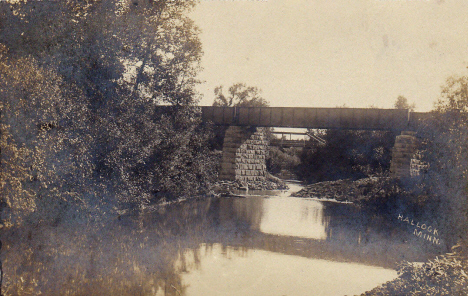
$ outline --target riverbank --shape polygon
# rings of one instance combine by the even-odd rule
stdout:
[[[342,202],[349,202],[363,204],[374,199],[379,195],[393,193],[397,191],[395,180],[388,177],[370,177],[356,180],[347,179],[341,180],[320,182],[308,185],[301,190],[291,194],[295,197],[335,200]]]
[[[215,195],[232,195],[233,190],[285,190],[289,189],[288,185],[282,180],[272,175],[268,175],[265,181],[260,181],[242,182],[237,180],[235,181],[223,180],[219,181],[213,186],[212,190]]]
[[[466,255],[456,251],[453,253],[443,255],[424,263],[410,262],[404,262],[399,265],[397,269],[399,277],[382,285],[360,295],[363,296],[376,296],[399,295],[468,295],[468,259]]]

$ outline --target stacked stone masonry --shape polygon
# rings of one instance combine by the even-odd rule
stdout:
[[[392,158],[390,170],[392,176],[399,178],[407,178],[419,175],[419,166],[416,165],[415,154],[418,148],[418,140],[415,136],[415,132],[403,131],[402,134],[396,137],[395,144],[392,153]]]
[[[426,168],[426,165],[422,163],[419,159],[413,159],[415,158],[411,159],[410,169],[410,173],[411,177],[415,177],[420,176],[421,171],[425,168]]]
[[[220,179],[225,180],[237,180],[242,182],[263,181],[266,179],[267,170],[266,169],[266,156],[268,143],[263,128],[251,128],[235,126],[231,126],[226,130],[223,147],[223,154],[221,162],[221,168]]]

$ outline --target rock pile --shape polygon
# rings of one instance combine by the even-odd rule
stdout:
[[[233,190],[246,190],[247,188],[250,190],[285,190],[289,187],[281,180],[268,174],[265,180],[261,180],[246,182],[240,181],[238,180],[234,181],[224,180],[220,181],[214,186],[213,191],[217,194],[223,195],[232,193]]]
[[[380,178],[373,177],[356,180],[356,181],[349,179],[334,181],[328,181],[316,183],[307,186],[301,190],[292,194],[292,196],[299,197],[309,197],[323,199],[334,199],[338,201],[356,202],[357,201],[376,194],[381,189],[380,186],[376,186],[379,182],[386,178]]]

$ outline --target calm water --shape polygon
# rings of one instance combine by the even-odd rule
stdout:
[[[289,192],[251,192],[247,198],[218,198],[200,201],[191,201],[150,209],[137,215],[124,216],[100,225],[89,225],[49,227],[13,231],[3,235],[4,249],[2,255],[4,273],[4,292],[8,295],[131,295],[353,295],[362,293],[397,276],[395,268],[400,260],[421,261],[444,250],[442,246],[434,246],[416,237],[394,217],[364,212],[349,204],[289,197]],[[297,185],[292,184],[292,191],[298,190]]]

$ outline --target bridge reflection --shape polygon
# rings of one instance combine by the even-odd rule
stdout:
[[[428,254],[440,251],[440,248],[421,243],[407,231],[398,228],[396,223],[390,219],[365,212],[352,205],[332,202],[321,202],[309,199],[288,198],[271,197],[273,198],[252,197],[244,199],[222,199],[215,201],[220,225],[223,230],[234,228],[235,236],[229,235],[223,235],[223,240],[230,237],[228,245],[233,246],[253,248],[286,254],[342,262],[356,262],[395,269],[397,263],[403,260],[421,261],[427,258]]]

